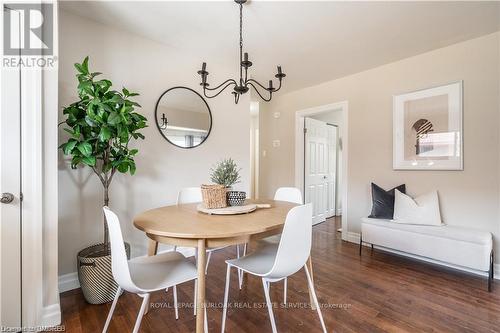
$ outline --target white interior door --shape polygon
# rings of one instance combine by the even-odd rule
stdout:
[[[0,327],[21,327],[21,199],[21,136],[20,69],[2,69],[0,83],[1,87],[0,134],[0,191],[1,195],[0,212]],[[19,20],[18,12],[12,11],[12,18]],[[18,29],[16,34],[20,36]],[[12,29],[17,26],[12,25]]]
[[[304,186],[305,203],[313,203],[313,225],[322,222],[327,218],[334,215],[335,209],[335,179],[336,157],[336,128],[329,125],[325,122],[309,118],[305,118],[305,144],[304,169],[305,173]]]

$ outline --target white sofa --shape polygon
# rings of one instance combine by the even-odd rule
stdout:
[[[463,268],[474,271],[488,272],[488,290],[491,291],[491,283],[493,279],[493,242],[491,233],[467,228],[444,225],[440,226],[413,225],[397,223],[390,220],[363,218],[361,226],[360,255],[363,242],[373,245],[406,253],[425,259],[430,259],[438,263],[442,263],[459,269]]]

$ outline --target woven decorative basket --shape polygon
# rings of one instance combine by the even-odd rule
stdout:
[[[104,249],[104,244],[96,244],[80,251],[77,256],[78,264],[78,276],[80,284],[85,300],[91,304],[101,304],[112,301],[116,294],[118,286],[112,275],[110,246],[107,247],[107,253]],[[130,258],[130,245],[124,242],[127,258]]]
[[[226,188],[222,185],[201,185],[201,189],[203,201],[205,207],[211,209],[219,208],[223,208],[227,207]]]

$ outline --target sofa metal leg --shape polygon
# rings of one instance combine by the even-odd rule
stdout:
[[[362,246],[363,242],[362,239],[362,235],[360,232],[360,236],[359,251],[359,256],[361,256],[362,252]]]
[[[488,279],[488,291],[491,292],[492,290],[492,284],[494,277],[494,254],[492,249],[490,256],[490,267]]]

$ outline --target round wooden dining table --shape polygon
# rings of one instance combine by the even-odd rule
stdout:
[[[144,232],[149,239],[148,256],[156,255],[158,243],[162,243],[180,246],[197,248],[197,266],[198,276],[197,291],[196,332],[201,333],[204,329],[205,287],[205,273],[206,249],[239,244],[250,244],[254,241],[262,238],[281,233],[287,214],[296,204],[282,201],[264,200],[259,200],[258,204],[269,204],[270,208],[259,208],[253,212],[239,215],[209,215],[197,211],[198,204],[183,204],[167,206],[153,209],[143,212],[134,218],[134,226]],[[311,258],[310,257],[308,263],[312,277],[312,269]],[[258,203],[248,199],[246,203]],[[311,308],[314,308],[311,301]]]

